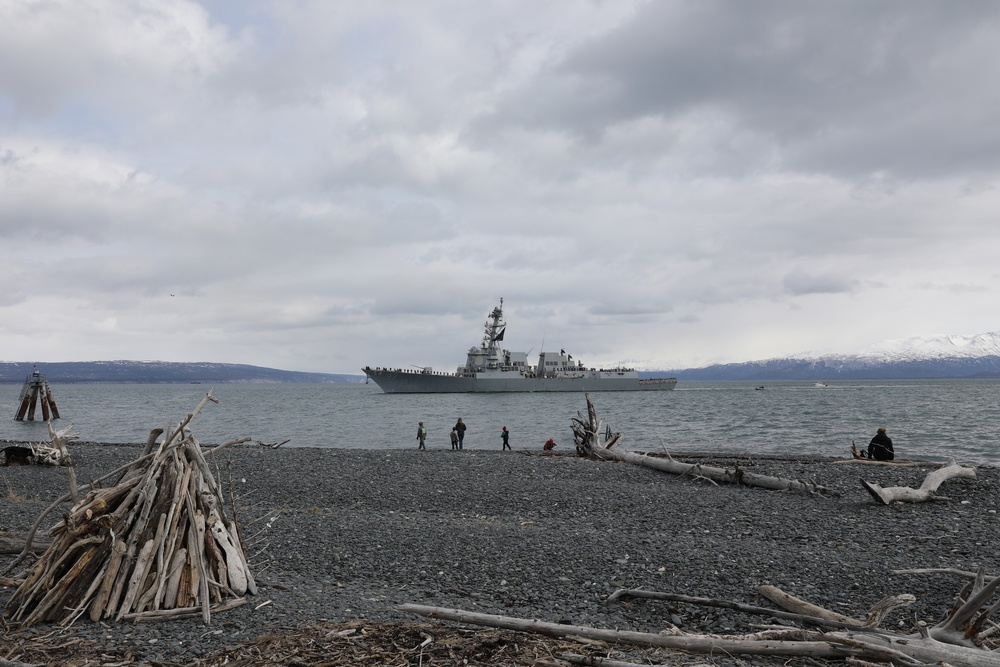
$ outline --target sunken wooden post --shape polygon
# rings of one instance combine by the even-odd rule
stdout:
[[[19,396],[19,404],[15,416],[15,421],[34,420],[36,408],[40,402],[43,420],[56,419],[60,417],[52,392],[44,375],[35,367],[32,373],[27,376]]]

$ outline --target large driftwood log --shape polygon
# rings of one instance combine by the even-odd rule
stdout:
[[[788,612],[730,601],[639,589],[619,589],[607,598],[608,603],[627,597],[660,600],[729,609],[742,612],[795,621],[816,626],[853,629],[864,629],[865,622],[828,611],[811,605],[802,607],[796,611]]]
[[[687,475],[708,479],[715,482],[747,485],[773,490],[801,491],[831,497],[839,497],[839,493],[810,480],[793,480],[749,472],[739,467],[729,469],[681,462],[674,459],[668,454],[664,458],[616,448],[622,439],[622,433],[613,433],[607,428],[602,442],[601,435],[602,426],[590,397],[586,394],[587,416],[580,414],[574,419],[572,427],[577,453],[581,456],[603,460],[622,461],[677,475]]]
[[[867,624],[863,621],[834,612],[799,599],[773,586],[767,585],[758,586],[758,591],[762,596],[789,611],[809,617],[813,617],[840,624],[845,624],[850,627],[863,627]]]
[[[857,660],[912,665],[916,663],[945,663],[970,667],[1000,667],[1000,655],[981,649],[950,645],[930,638],[899,637],[889,633],[871,630],[861,631],[817,632],[795,629],[772,630],[744,636],[724,637],[705,635],[668,635],[585,627],[414,604],[405,604],[397,607],[401,611],[431,618],[482,626],[536,633],[554,637],[576,636],[605,642],[664,648],[702,654],[789,656],[835,659],[844,659],[850,656]]]
[[[25,547],[28,541],[28,534],[25,532],[12,532],[0,531],[0,554],[19,554]],[[30,549],[36,553],[41,553],[50,546],[52,541],[47,538],[43,540],[35,540]]]
[[[443,620],[536,633],[557,637],[575,636],[612,643],[624,643],[704,654],[791,656],[838,659],[852,658],[857,661],[888,662],[899,665],[936,664],[962,665],[968,667],[1000,667],[1000,654],[976,646],[971,640],[995,608],[980,613],[980,609],[989,599],[1000,582],[1000,577],[988,586],[979,586],[964,604],[923,635],[902,635],[873,627],[856,628],[825,632],[796,629],[769,630],[748,635],[732,636],[655,634],[584,627],[414,604],[400,605],[400,611]],[[912,601],[908,595],[883,601],[878,607],[896,608]],[[797,607],[805,601],[787,596]],[[700,603],[700,598],[685,598],[686,602]],[[815,618],[811,620],[833,624],[838,622]]]
[[[950,499],[936,494],[937,489],[943,482],[953,478],[961,478],[976,479],[975,469],[967,466],[958,465],[952,458],[948,465],[928,473],[920,487],[916,489],[909,487],[882,487],[872,482],[860,480],[861,484],[871,495],[874,499],[885,505],[895,502],[903,502],[918,503],[938,500],[945,501]]]

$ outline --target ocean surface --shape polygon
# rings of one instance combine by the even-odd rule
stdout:
[[[757,391],[755,383],[681,382],[674,391],[593,393],[591,397],[604,423],[625,434],[624,447],[648,451],[731,453],[745,455],[813,455],[847,457],[852,439],[863,449],[879,426],[886,426],[899,458],[944,461],[952,456],[961,463],[1000,465],[1000,380],[938,380],[934,381],[843,381],[822,386],[809,382],[774,382]],[[71,425],[84,441],[145,443],[149,430],[182,420],[211,388],[219,404],[208,404],[192,423],[192,432],[202,443],[214,444],[246,436],[267,443],[290,441],[283,446],[388,449],[415,447],[417,422],[423,420],[429,429],[428,448],[450,448],[449,430],[459,416],[468,424],[465,449],[500,449],[500,428],[507,425],[513,449],[538,449],[551,436],[562,449],[572,449],[571,419],[587,407],[583,394],[503,394],[383,395],[376,385],[236,384],[213,387],[201,384],[69,384],[51,386],[62,419],[52,422],[57,430]],[[45,422],[15,422],[19,383],[0,385],[0,440],[49,442]]]

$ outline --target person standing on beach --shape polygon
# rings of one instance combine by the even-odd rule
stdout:
[[[510,450],[511,448],[509,444],[509,432],[505,426],[503,426],[501,435],[502,441],[502,450]]]
[[[422,421],[418,425],[417,439],[419,443],[418,449],[422,450],[426,450],[425,443],[427,434],[427,430]]]
[[[454,428],[457,432],[458,438],[458,449],[462,451],[464,444],[464,437],[466,430],[466,425],[461,417],[459,417]]]
[[[459,440],[457,431],[455,427],[452,428],[450,435],[452,450],[457,450],[458,448]]]
[[[890,461],[894,459],[894,453],[892,441],[887,435],[885,427],[879,427],[876,434],[872,439],[869,444],[867,452],[870,459],[886,461]]]

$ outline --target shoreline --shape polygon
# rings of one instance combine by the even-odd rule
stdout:
[[[877,505],[857,481],[860,476],[885,486],[918,486],[935,462],[906,467],[702,454],[700,462],[735,462],[762,474],[816,481],[841,493],[840,498],[714,484],[625,464],[500,450],[279,448],[242,444],[221,449],[211,462],[226,496],[231,484],[251,566],[262,590],[243,607],[216,615],[208,629],[199,621],[97,625],[81,620],[68,631],[110,652],[123,643],[148,660],[189,662],[222,645],[309,623],[358,621],[396,623],[418,620],[395,609],[408,602],[590,626],[658,632],[673,618],[684,631],[731,634],[765,621],[730,611],[638,600],[608,605],[606,597],[619,588],[642,588],[762,605],[755,588],[764,583],[848,615],[861,616],[882,597],[907,592],[918,596],[915,605],[890,617],[892,624],[938,620],[963,582],[951,575],[895,575],[894,570],[943,567],[1000,573],[1000,559],[991,547],[1000,503],[1000,470],[976,466],[976,480],[948,480],[939,491],[952,501],[886,506]],[[0,470],[0,530],[27,530],[44,508],[66,491],[66,472],[58,467],[24,466]],[[134,459],[141,444],[71,443],[77,478],[82,484]],[[46,529],[62,516],[58,510],[47,517]],[[0,556],[3,569],[13,557]],[[13,591],[3,587],[4,603]]]

